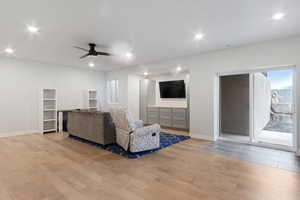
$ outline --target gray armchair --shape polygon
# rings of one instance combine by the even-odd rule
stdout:
[[[144,127],[142,121],[138,120],[134,120],[131,115],[126,109],[122,108],[115,108],[111,110],[111,115],[113,119],[116,129],[116,142],[127,151],[134,152],[132,153],[145,151],[155,149],[160,147],[160,125],[156,124],[149,126]]]

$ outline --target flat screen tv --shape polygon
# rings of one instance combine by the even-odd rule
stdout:
[[[160,93],[160,97],[163,98],[186,98],[186,92],[184,80],[180,80],[178,81],[169,81],[159,82]]]

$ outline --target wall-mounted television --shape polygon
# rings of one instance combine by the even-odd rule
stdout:
[[[186,89],[184,80],[180,80],[176,81],[167,81],[159,82],[160,96],[160,98],[186,98]]]

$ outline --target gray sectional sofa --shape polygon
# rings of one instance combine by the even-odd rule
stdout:
[[[106,112],[86,110],[76,110],[68,113],[68,130],[69,134],[75,136],[94,142],[99,144],[106,145],[111,144],[116,142],[116,136],[114,124],[111,117],[110,113]]]

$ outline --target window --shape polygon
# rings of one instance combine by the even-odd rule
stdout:
[[[107,89],[108,103],[115,104],[119,103],[119,87],[118,80],[109,80],[107,83]]]

